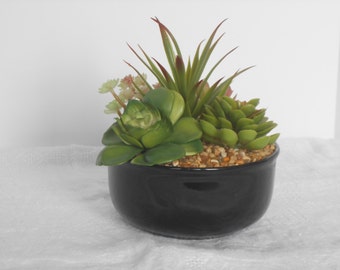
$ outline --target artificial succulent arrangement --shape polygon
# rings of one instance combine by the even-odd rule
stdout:
[[[204,145],[211,144],[226,148],[243,149],[250,151],[260,150],[275,143],[280,134],[267,135],[277,124],[269,120],[265,115],[266,109],[257,108],[260,99],[256,98],[246,101],[240,101],[235,96],[231,98],[232,92],[230,86],[234,78],[252,67],[236,71],[233,75],[225,79],[220,79],[210,85],[208,81],[216,68],[235,48],[223,55],[211,69],[206,71],[206,66],[211,55],[223,34],[215,38],[218,30],[224,21],[215,28],[203,47],[202,41],[198,46],[193,57],[185,63],[179,45],[170,30],[156,18],[151,19],[158,24],[168,64],[168,68],[149,56],[139,45],[140,53],[128,45],[133,53],[158,81],[154,84],[150,84],[146,76],[129,63],[126,63],[136,72],[136,76],[129,75],[121,79],[109,80],[99,89],[99,93],[109,93],[113,94],[113,99],[106,107],[105,113],[112,113],[116,115],[114,122],[103,135],[102,142],[105,146],[98,156],[96,165],[120,165],[129,162],[133,164],[149,166],[167,164],[176,160],[201,153],[204,149]]]

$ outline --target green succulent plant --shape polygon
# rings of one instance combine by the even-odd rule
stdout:
[[[101,142],[106,146],[100,153],[97,159],[97,165],[118,165],[130,161],[134,164],[145,165],[149,166],[164,163],[181,158],[186,155],[191,155],[202,151],[203,147],[200,139],[202,134],[198,121],[191,117],[181,117],[184,111],[184,101],[181,95],[174,91],[162,88],[147,92],[142,100],[130,100],[127,104],[122,115],[116,121],[105,133]]]
[[[216,144],[223,145],[230,147],[238,147],[251,150],[263,149],[267,144],[273,144],[279,136],[278,133],[268,136],[267,135],[271,130],[275,128],[277,124],[265,117],[265,109],[258,109],[256,108],[259,103],[259,99],[253,99],[242,102],[227,96],[216,98],[211,105],[205,105],[200,121],[201,126],[203,133],[203,140]]]
[[[99,93],[112,93],[114,100],[107,105],[105,112],[117,114],[116,120],[103,135],[102,142],[105,146],[98,156],[97,165],[118,165],[128,162],[135,164],[149,166],[166,163],[177,159],[203,151],[203,141],[233,147],[241,147],[249,149],[258,149],[275,142],[279,135],[266,135],[277,125],[265,117],[265,109],[255,109],[259,102],[258,98],[245,102],[241,102],[230,97],[231,92],[230,85],[235,77],[252,67],[236,71],[233,75],[226,79],[221,78],[210,86],[208,81],[215,69],[235,48],[224,54],[210,70],[205,70],[208,61],[223,34],[215,39],[216,34],[224,20],[215,28],[204,46],[202,42],[197,46],[193,59],[189,59],[185,65],[180,48],[175,38],[168,28],[156,18],[151,18],[158,24],[169,69],[150,56],[139,46],[140,54],[128,44],[133,53],[155,77],[157,81],[156,85],[151,85],[148,81],[146,75],[140,72],[131,64],[127,63],[138,75],[134,78],[130,75],[125,77],[121,80],[109,80],[99,89]],[[120,94],[115,92],[118,87]]]

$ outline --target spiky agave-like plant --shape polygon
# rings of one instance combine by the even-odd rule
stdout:
[[[151,18],[158,24],[162,39],[164,51],[166,55],[170,71],[168,70],[160,63],[156,59],[152,58],[139,46],[142,53],[141,55],[129,45],[129,47],[137,57],[148,69],[156,78],[161,86],[178,92],[181,94],[185,102],[185,107],[184,116],[188,116],[197,118],[202,114],[204,105],[209,104],[214,101],[216,97],[225,95],[233,80],[235,78],[242,73],[251,68],[251,67],[236,71],[233,75],[226,79],[221,78],[214,83],[207,89],[208,81],[216,68],[224,59],[238,48],[234,48],[221,57],[217,62],[207,73],[203,78],[203,74],[206,70],[206,66],[211,55],[224,34],[221,35],[215,40],[216,33],[225,20],[222,21],[214,30],[202,49],[202,41],[197,47],[192,61],[189,57],[187,64],[185,65],[180,48],[174,36],[169,29],[156,18]],[[134,67],[128,63],[138,74],[142,74]],[[153,88],[149,85],[151,90]]]

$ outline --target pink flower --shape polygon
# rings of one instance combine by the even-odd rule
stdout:
[[[128,75],[124,77],[121,81],[121,83],[127,87],[132,87],[133,77],[132,75]]]

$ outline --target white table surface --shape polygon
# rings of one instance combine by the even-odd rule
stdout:
[[[94,166],[96,156],[101,147],[80,146],[76,145],[57,147],[48,147],[16,149],[0,149],[0,269],[86,269],[193,269],[198,270],[245,269],[340,269],[340,141],[320,139],[279,139],[281,151],[278,159],[274,192],[270,207],[261,220],[244,230],[222,238],[206,240],[182,240],[170,239],[145,233],[126,224],[114,209],[110,200],[107,181],[107,168]]]

